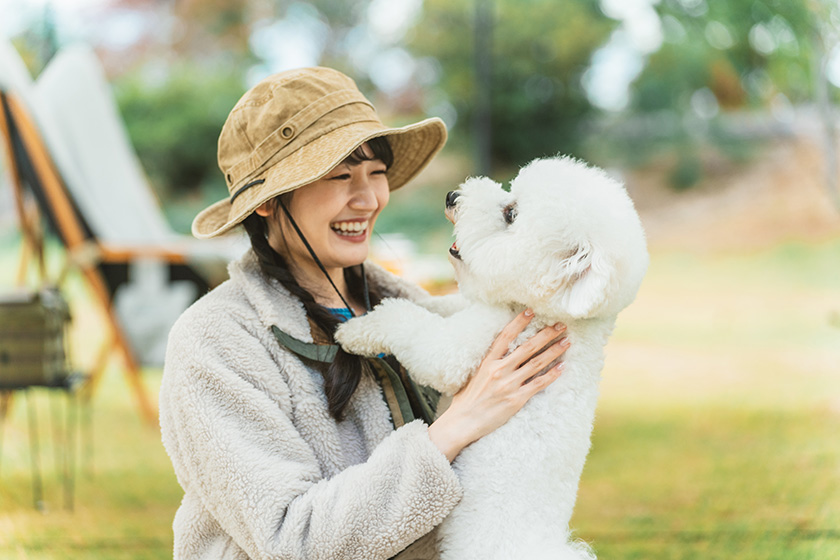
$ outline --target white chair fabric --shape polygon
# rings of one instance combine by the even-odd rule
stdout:
[[[48,150],[73,200],[97,239],[103,244],[129,249],[133,247],[164,248],[181,252],[197,270],[216,269],[240,255],[248,245],[244,236],[232,236],[215,240],[199,240],[175,232],[165,219],[131,143],[100,62],[91,48],[81,44],[64,47],[50,62],[34,83],[22,60],[12,45],[0,39],[0,88],[17,95],[33,116]],[[188,282],[166,282],[167,263],[144,258],[129,263],[129,282],[120,287],[114,297],[114,305],[121,324],[141,362],[150,365],[162,364],[166,336],[175,319],[197,296],[194,285]]]

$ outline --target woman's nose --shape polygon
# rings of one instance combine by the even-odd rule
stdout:
[[[354,190],[350,205],[355,209],[362,210],[375,209],[379,206],[376,194],[376,190],[374,185],[367,176],[362,176],[354,182]]]

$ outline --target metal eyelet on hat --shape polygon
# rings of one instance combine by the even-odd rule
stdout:
[[[294,128],[290,126],[285,126],[285,127],[281,129],[280,133],[281,137],[288,140],[289,139],[294,135]]]

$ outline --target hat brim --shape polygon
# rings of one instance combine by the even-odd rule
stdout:
[[[211,238],[224,234],[237,225],[267,200],[309,184],[323,177],[348,157],[353,151],[366,142],[376,137],[387,137],[395,159],[387,172],[389,186],[392,191],[404,185],[418,174],[433,158],[446,142],[447,132],[443,121],[438,118],[432,118],[399,128],[388,128],[377,122],[371,121],[357,122],[334,130],[308,143],[270,167],[264,177],[265,182],[242,193],[232,206],[229,198],[216,202],[198,214],[192,224],[192,234],[198,238]]]

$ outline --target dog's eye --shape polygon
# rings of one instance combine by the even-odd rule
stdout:
[[[512,204],[505,207],[503,211],[503,216],[505,220],[508,225],[512,224],[516,217],[517,213],[515,205]]]

